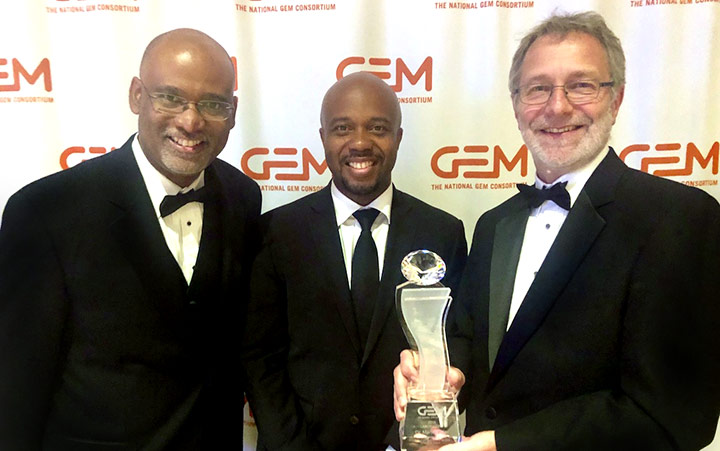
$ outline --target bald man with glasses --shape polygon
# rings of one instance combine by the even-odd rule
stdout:
[[[1,450],[208,450],[242,442],[242,380],[232,368],[232,353],[241,329],[246,279],[257,239],[253,233],[261,202],[258,185],[233,167],[215,157],[223,150],[233,125],[238,100],[233,94],[235,72],[229,55],[215,40],[197,30],[177,29],[158,36],[148,45],[141,62],[139,76],[132,79],[129,92],[130,109],[138,116],[138,132],[115,151],[30,184],[11,197],[4,212],[0,235],[0,440]]]

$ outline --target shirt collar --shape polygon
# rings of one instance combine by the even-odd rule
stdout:
[[[174,195],[187,192],[191,190],[200,188],[204,186],[204,169],[200,174],[190,185],[184,188],[177,185],[155,169],[149,161],[142,149],[136,134],[133,139],[132,144],[132,151],[145,184],[155,211],[158,217],[160,217],[159,208],[162,201],[166,195]]]
[[[333,181],[331,184],[331,192],[336,218],[337,225],[340,226],[350,219],[356,220],[352,215],[357,209],[374,208],[380,212],[379,216],[385,220],[390,225],[390,215],[392,202],[393,186],[391,183],[387,189],[369,204],[365,206],[361,206],[347,197],[338,189]]]
[[[571,206],[574,204],[587,181],[605,157],[609,151],[609,148],[604,151],[599,152],[590,162],[578,170],[562,175],[552,183],[548,184],[539,179],[536,174],[535,187],[539,189],[549,187],[557,183],[567,182],[566,190],[568,191],[571,201]]]

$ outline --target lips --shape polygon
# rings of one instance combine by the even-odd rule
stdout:
[[[174,143],[177,146],[181,148],[186,151],[193,151],[197,149],[201,145],[204,143],[204,140],[198,139],[191,139],[180,137],[172,136],[168,136],[168,139]]]
[[[363,170],[368,168],[374,165],[375,164],[371,161],[365,160],[361,161],[348,161],[347,164],[349,166],[353,169],[358,170]]]
[[[541,128],[540,131],[547,134],[561,134],[569,132],[574,131],[583,127],[582,125],[570,125],[568,126],[561,127],[545,128]]]

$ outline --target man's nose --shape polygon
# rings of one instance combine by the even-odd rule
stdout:
[[[566,114],[572,112],[573,106],[568,99],[566,93],[564,86],[555,86],[552,91],[548,100],[547,101],[545,106],[546,110],[555,114]]]
[[[188,103],[185,108],[184,111],[176,116],[176,122],[178,126],[188,133],[194,133],[200,130],[205,125],[205,120],[198,110],[196,105],[193,103]]]
[[[360,151],[364,151],[372,149],[372,142],[369,131],[362,127],[358,127],[353,133],[350,145],[351,150]]]

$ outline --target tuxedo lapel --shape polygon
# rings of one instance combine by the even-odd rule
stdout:
[[[177,299],[169,290],[185,287],[184,279],[181,271],[167,246],[151,201],[138,167],[130,148],[130,140],[125,145],[111,153],[107,158],[113,158],[112,170],[102,176],[105,190],[110,201],[116,208],[117,215],[110,220],[109,231],[114,241],[119,243],[119,249],[135,271],[146,291],[155,299]]]
[[[490,272],[489,295],[489,318],[488,335],[489,369],[492,368],[499,348],[506,331],[516,271],[522,245],[524,233],[529,213],[528,207],[521,204],[508,215],[503,218],[496,224],[494,237]]]
[[[569,213],[555,241],[549,251],[509,329],[501,342],[488,383],[488,389],[492,388],[520,350],[535,332],[585,257],[605,225],[605,221],[598,212],[597,208],[612,201],[616,186],[625,167],[611,148],[608,156],[604,159],[587,182]]]
[[[323,262],[323,271],[327,274],[320,283],[327,283],[332,285],[332,292],[337,294],[333,297],[337,309],[354,349],[359,356],[362,351],[351,302],[349,284],[347,277],[336,219],[329,185],[315,195],[314,201],[311,205],[311,216],[303,221],[303,227],[308,227],[318,256],[316,261]],[[298,261],[294,264],[308,264],[302,261]]]
[[[417,249],[411,249],[411,245],[415,240],[415,232],[419,223],[422,219],[413,217],[412,207],[405,194],[393,188],[393,197],[391,215],[391,221],[386,242],[383,270],[377,297],[374,303],[374,309],[370,329],[364,351],[362,362],[364,364],[376,343],[383,329],[389,314],[395,306],[395,292],[396,286],[405,281],[400,276],[401,271],[400,263],[406,254]]]
[[[188,291],[191,301],[213,302],[218,298],[210,294],[223,288],[221,281],[225,281],[227,276],[228,264],[225,254],[231,250],[223,238],[228,235],[223,232],[223,217],[227,216],[222,207],[222,195],[220,183],[217,179],[214,168],[208,167],[205,172],[205,186],[209,193],[208,198],[203,205],[203,220],[202,231],[196,264]]]

